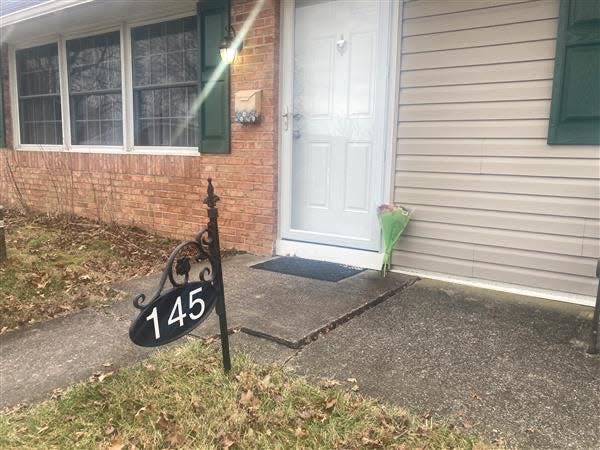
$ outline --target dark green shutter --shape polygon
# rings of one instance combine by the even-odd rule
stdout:
[[[198,114],[198,144],[200,153],[229,153],[230,147],[229,66],[225,69],[215,81],[209,82],[221,62],[219,46],[226,35],[230,25],[229,0],[201,0],[197,5],[199,46],[198,63],[199,94],[210,92],[202,102]]]
[[[548,137],[548,144],[600,144],[600,0],[562,0],[561,5],[555,64],[551,110]]]

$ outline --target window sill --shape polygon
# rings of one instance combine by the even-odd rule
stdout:
[[[136,147],[127,152],[123,146],[85,146],[75,145],[70,148],[58,145],[21,145],[15,150],[23,151],[58,152],[81,153],[108,154],[135,155],[179,156],[199,156],[200,154],[196,147]]]

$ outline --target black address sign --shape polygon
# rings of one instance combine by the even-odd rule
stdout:
[[[170,255],[156,291],[146,304],[146,294],[139,294],[133,300],[133,305],[141,311],[131,324],[129,331],[130,339],[139,346],[152,347],[163,345],[176,340],[189,333],[206,319],[214,308],[219,318],[219,327],[223,358],[223,366],[226,373],[231,369],[224,290],[218,227],[218,211],[216,207],[219,197],[215,195],[212,179],[208,178],[207,196],[204,202],[207,206],[208,224],[198,232],[194,239],[181,242]],[[197,270],[199,281],[191,281],[192,273]],[[168,279],[172,288],[163,292]]]
[[[132,324],[129,333],[131,339],[135,344],[146,347],[152,347],[166,344],[180,338],[191,331],[207,318],[216,304],[217,298],[217,292],[211,282],[193,282],[180,287],[174,288],[166,292],[145,307]]]

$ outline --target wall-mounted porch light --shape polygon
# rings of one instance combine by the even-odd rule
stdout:
[[[237,41],[235,31],[233,27],[230,27],[227,36],[225,36],[219,47],[221,59],[227,64],[231,64],[235,59],[238,53],[242,50],[243,44],[242,40]]]

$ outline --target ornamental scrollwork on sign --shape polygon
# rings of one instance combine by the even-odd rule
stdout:
[[[168,259],[157,289],[149,302],[146,302],[146,295],[142,293],[138,295],[133,299],[133,303],[136,308],[141,310],[158,298],[163,293],[167,279],[173,288],[182,287],[190,281],[190,275],[192,271],[193,265],[205,262],[205,264],[200,268],[198,276],[199,281],[206,282],[211,282],[214,269],[214,259],[216,255],[212,248],[214,242],[209,229],[205,226],[196,236],[194,240],[183,241],[175,247]]]

